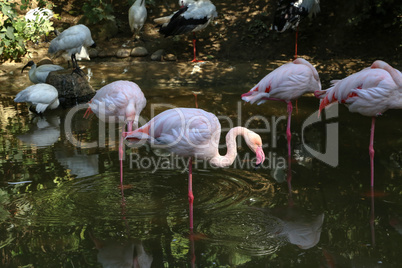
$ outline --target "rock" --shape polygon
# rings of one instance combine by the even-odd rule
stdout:
[[[97,49],[93,48],[88,48],[88,53],[90,58],[94,58],[99,56],[98,55],[99,53]]]
[[[43,58],[35,64],[38,66],[46,64],[53,64],[53,62],[50,58],[46,57],[44,58]]]
[[[163,58],[164,60],[169,61],[177,61],[177,56],[173,54],[166,54],[168,55],[164,55]]]
[[[76,105],[80,103],[85,103],[89,101],[95,95],[95,91],[88,82],[85,74],[79,75],[75,73],[72,74],[72,69],[62,70],[50,72],[45,82],[54,86],[58,90],[59,96],[60,105],[65,108],[71,107]]]
[[[119,58],[126,58],[130,56],[130,51],[131,53],[130,49],[120,48],[122,49],[118,49],[116,53],[116,56]]]
[[[164,51],[165,50],[161,49],[159,50],[158,50],[151,55],[151,60],[156,61],[161,61],[162,59],[163,53],[164,55]]]
[[[112,57],[116,56],[116,51],[114,49],[111,49],[107,50],[102,50],[98,53],[98,57]]]
[[[130,55],[134,57],[143,57],[148,55],[149,54],[146,48],[144,47],[136,47],[134,48],[133,48]]]

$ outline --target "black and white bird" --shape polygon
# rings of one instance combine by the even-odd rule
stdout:
[[[50,72],[65,69],[61,66],[52,64],[45,64],[38,66],[33,62],[35,61],[29,61],[22,69],[21,73],[23,72],[25,68],[30,67],[29,73],[29,77],[30,81],[36,84],[41,83],[46,83],[46,79]]]
[[[129,10],[129,16],[128,14],[129,23],[134,39],[136,39],[140,32],[147,18],[147,10],[145,6],[145,0],[136,0]]]
[[[82,47],[95,47],[96,45],[91,36],[91,32],[88,27],[82,24],[72,26],[60,33],[56,38],[52,40],[48,50],[49,54],[55,54],[59,52],[64,53],[66,51],[71,58],[74,71],[77,72],[80,70],[76,59],[76,54],[81,52]]]
[[[39,83],[28,87],[22,91],[17,94],[14,100],[16,102],[25,102],[30,105],[29,110],[35,113],[39,114],[43,113],[47,109],[56,109],[59,105],[58,93],[57,89],[53,86],[45,83]]]
[[[217,17],[216,7],[214,6],[210,0],[186,1],[178,1],[183,6],[177,11],[171,15],[164,17],[155,19],[154,21],[160,27],[159,32],[165,36],[165,37],[170,36],[185,34],[193,31],[193,39],[194,55],[193,62],[197,62],[196,55],[196,43],[195,32],[202,30],[207,27],[214,18]]]
[[[292,0],[280,0],[278,3],[278,7],[275,14],[274,22],[272,27],[275,31],[282,32],[286,31],[286,30],[291,28],[296,30],[301,20],[306,17],[312,17],[316,15],[320,11],[319,0],[300,0],[296,1]]]

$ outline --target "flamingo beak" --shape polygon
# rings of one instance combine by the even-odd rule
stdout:
[[[265,159],[265,155],[263,150],[262,147],[263,146],[258,146],[256,150],[256,159],[257,157],[256,163],[256,167],[257,167],[263,163]]]

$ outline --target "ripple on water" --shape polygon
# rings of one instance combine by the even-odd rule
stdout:
[[[282,224],[279,219],[268,214],[265,210],[252,208],[239,208],[219,211],[211,214],[203,218],[203,221],[198,224],[196,228],[197,232],[203,233],[211,243],[215,244],[228,246],[245,253],[254,256],[271,254],[275,252],[287,242],[278,235],[282,229]]]

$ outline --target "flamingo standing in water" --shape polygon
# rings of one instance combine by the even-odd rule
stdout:
[[[329,104],[335,102],[343,103],[347,105],[350,112],[356,112],[366,116],[372,117],[372,121],[369,150],[371,171],[371,187],[374,187],[374,151],[373,144],[374,140],[375,120],[376,116],[380,115],[389,109],[402,109],[402,76],[401,72],[395,69],[385,62],[377,59],[370,68],[366,68],[341,80],[332,81],[332,85],[329,89],[315,92],[316,97],[322,98],[319,109],[321,111]]]
[[[247,102],[261,104],[268,100],[283,101],[287,103],[288,118],[287,125],[288,156],[290,159],[291,151],[290,143],[291,139],[290,123],[291,125],[291,116],[293,108],[291,101],[297,99],[305,93],[310,92],[314,92],[321,89],[321,84],[317,70],[306,60],[299,58],[292,62],[283,65],[273,71],[266,76],[255,86],[247,93],[242,94],[242,99]]]
[[[154,19],[154,21],[160,27],[159,32],[166,37],[171,36],[185,34],[193,31],[193,50],[194,56],[192,62],[199,62],[196,58],[196,39],[195,32],[202,30],[207,27],[212,20],[217,16],[216,8],[211,1],[207,0],[200,0],[196,1],[178,1],[183,6],[172,15],[160,18]]]
[[[234,161],[237,155],[236,142],[236,136],[241,135],[245,138],[246,143],[251,150],[256,154],[256,165],[260,164],[266,159],[262,147],[262,141],[260,136],[252,131],[242,127],[236,127],[231,129],[226,136],[227,153],[223,156],[219,154],[218,148],[221,131],[221,126],[217,117],[211,113],[205,111],[201,109],[191,108],[176,108],[167,110],[156,116],[143,126],[132,132],[128,132],[123,134],[126,140],[137,142],[144,140],[154,147],[163,148],[183,157],[189,157],[188,165],[189,169],[188,194],[190,211],[190,230],[193,231],[193,202],[194,198],[192,188],[192,158],[207,160],[213,167],[226,167],[231,165]]]
[[[95,113],[99,119],[105,122],[113,123],[118,121],[127,123],[127,130],[130,132],[134,129],[138,128],[138,122],[140,113],[146,105],[146,99],[138,85],[133,82],[120,80],[122,81],[116,81],[106,85],[97,91],[95,95],[88,104],[89,106],[84,116],[86,119],[91,112]],[[123,169],[122,165],[123,157],[123,138],[121,138],[119,150],[121,181],[121,187],[123,187]]]

